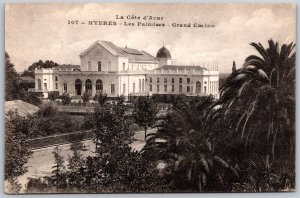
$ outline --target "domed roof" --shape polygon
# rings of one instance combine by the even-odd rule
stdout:
[[[171,55],[169,50],[163,46],[163,47],[159,49],[157,53],[156,58],[171,58]]]

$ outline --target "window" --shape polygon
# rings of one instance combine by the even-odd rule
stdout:
[[[152,83],[152,77],[150,77],[149,80],[150,83]]]
[[[182,83],[182,78],[179,78],[179,83]]]
[[[161,82],[160,81],[160,78],[157,78],[157,83]]]
[[[142,91],[144,91],[144,83],[145,83],[143,78],[142,83]]]
[[[135,83],[133,83],[133,93],[135,93]]]
[[[55,81],[58,81],[58,77],[56,75],[55,77]]]
[[[152,92],[152,84],[150,84],[149,87],[149,91]]]
[[[88,71],[91,71],[91,61],[88,61]]]
[[[167,78],[164,78],[164,83],[167,83]]]
[[[111,84],[111,94],[115,94],[115,84]]]
[[[205,86],[204,86],[204,91],[205,95],[207,91],[207,87]]]
[[[58,83],[55,83],[55,89],[58,89]]]
[[[190,90],[190,86],[187,86],[187,91],[188,93],[192,90]]]
[[[47,90],[47,83],[44,83],[44,89]]]
[[[110,71],[111,66],[111,62],[109,60],[107,63],[107,71]]]
[[[123,63],[123,71],[125,71],[125,63]]]
[[[98,71],[101,71],[101,62],[98,62]]]
[[[85,91],[90,94],[92,93],[92,81],[89,79],[87,79],[85,83]]]
[[[80,79],[77,79],[75,82],[75,87],[76,95],[81,95],[82,89],[82,83]]]
[[[182,85],[179,85],[179,92],[182,92]]]
[[[139,79],[139,92],[141,92],[141,79]]]
[[[172,86],[172,92],[176,91],[175,90],[175,86],[173,84]]]
[[[176,82],[175,81],[174,77],[173,79],[172,77],[172,83]]]
[[[102,80],[98,79],[96,82],[96,93],[99,94],[103,89],[103,84]]]
[[[157,85],[157,92],[159,92],[159,85]]]
[[[65,83],[64,82],[63,87],[64,92],[67,92],[67,83]]]
[[[187,84],[191,83],[190,82],[190,78],[187,78]]]
[[[43,89],[40,87],[42,86],[41,83],[41,79],[38,79],[38,90],[39,90]]]
[[[201,84],[198,80],[196,83],[196,93],[201,93]]]
[[[123,94],[125,94],[126,90],[126,84],[124,82],[123,87]]]
[[[167,92],[167,85],[164,85],[164,91]]]

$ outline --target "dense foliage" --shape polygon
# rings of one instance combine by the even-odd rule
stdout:
[[[10,57],[6,51],[5,54],[5,99],[6,101],[15,100],[22,100],[29,103],[36,105],[42,104],[41,103],[41,102],[37,95],[34,93],[27,92],[28,88],[29,85],[20,79],[20,76],[19,76],[10,60]]]
[[[56,149],[54,153],[55,157],[55,165],[53,168],[52,176],[41,179],[35,179],[31,178],[27,186],[28,192],[34,192],[42,186],[45,188],[40,192],[48,192],[54,189],[57,192],[136,192],[159,191],[165,191],[163,183],[156,167],[156,163],[149,163],[148,158],[146,158],[138,152],[132,151],[129,145],[132,139],[132,134],[129,132],[130,120],[125,114],[124,98],[120,98],[114,103],[106,103],[96,108],[93,117],[96,148],[96,156],[92,157],[83,158],[79,150],[80,146],[72,146],[73,156],[69,158],[68,170],[63,171],[63,160]]]
[[[17,182],[17,178],[27,172],[27,167],[25,166],[28,160],[32,153],[29,149],[26,140],[32,131],[32,126],[33,124],[32,119],[22,117],[18,115],[17,111],[15,112],[9,112],[5,120],[5,164],[4,179],[10,183],[10,189],[7,189],[7,192],[14,193],[18,192],[21,187]]]
[[[145,97],[140,97],[135,101],[133,110],[132,115],[136,124],[141,127],[144,128],[145,134],[145,139],[146,141],[147,129],[150,127],[154,126],[155,122],[156,124],[156,119],[158,111],[157,106],[152,97],[147,96]]]
[[[293,184],[293,175],[288,174],[295,172],[295,51],[293,54],[294,44],[278,46],[280,45],[269,39],[269,46],[266,50],[260,43],[250,43],[259,52],[260,56],[252,55],[246,58],[244,65],[229,76],[221,90],[221,97],[217,104],[221,107],[218,112],[214,114],[215,121],[222,124],[222,128],[228,129],[223,139],[229,142],[227,149],[221,148],[224,156],[231,156],[232,160],[239,162],[241,171],[249,172],[249,161],[256,173],[254,177],[247,173],[241,181],[248,183],[254,183],[256,191],[272,191],[286,188],[283,184],[279,185],[275,188],[272,183],[275,179],[271,179],[271,175],[276,178],[285,177]],[[268,188],[260,187],[261,180],[268,183]],[[236,155],[231,155],[234,150]],[[265,176],[269,179],[264,180]]]
[[[52,68],[58,66],[58,64],[50,60],[46,60],[45,62],[41,60],[37,61],[39,62],[35,62],[31,65],[22,73],[22,76],[28,76],[34,78],[35,76],[35,69],[38,68]]]

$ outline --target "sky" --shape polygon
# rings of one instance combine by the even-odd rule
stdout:
[[[190,65],[217,64],[220,71],[227,73],[231,71],[233,61],[235,61],[238,68],[242,66],[246,57],[257,53],[254,48],[248,45],[252,42],[260,42],[267,48],[267,41],[271,38],[281,44],[295,42],[296,34],[296,6],[291,4],[160,4],[116,3],[62,4],[53,4],[7,4],[5,8],[5,50],[10,56],[17,71],[21,72],[28,68],[31,64],[40,60],[51,60],[60,64],[80,64],[79,54],[98,40],[110,41],[121,47],[128,47],[146,51],[154,56],[163,45],[170,51],[174,64]],[[147,27],[135,26],[131,27],[118,24],[125,22],[150,22],[152,21],[116,19],[116,15],[127,17],[128,15],[141,16],[152,16],[163,17],[163,20],[153,22],[166,24],[166,27]],[[214,28],[172,27],[172,23],[181,24],[213,24]],[[109,26],[87,25],[88,20],[103,21],[116,21],[118,26]],[[68,24],[68,20],[78,20],[86,24],[73,25]]]

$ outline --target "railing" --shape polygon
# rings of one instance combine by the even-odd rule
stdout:
[[[57,106],[58,111],[62,112],[75,113],[82,113],[80,114],[90,113],[94,111],[94,106]]]

